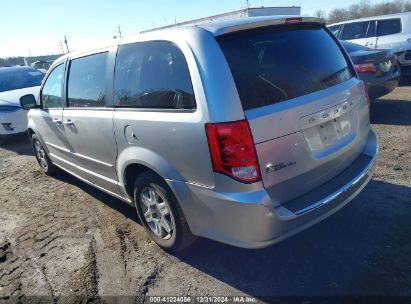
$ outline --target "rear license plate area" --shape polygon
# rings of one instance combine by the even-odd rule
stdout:
[[[348,101],[331,108],[306,116],[300,119],[300,126],[306,142],[309,148],[313,152],[320,152],[336,144],[354,132],[357,120],[356,118],[355,111],[353,111],[354,106],[354,102],[350,101]]]
[[[318,126],[317,127],[318,132],[319,132],[322,143],[323,146],[327,146],[333,143],[337,140],[338,140],[339,134],[341,134],[341,127],[339,123],[338,118],[333,119],[335,120],[328,121]]]

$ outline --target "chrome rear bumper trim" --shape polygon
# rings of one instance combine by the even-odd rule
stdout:
[[[378,144],[375,147],[375,153],[373,154],[371,159],[367,166],[353,179],[344,186],[337,191],[317,202],[295,212],[293,213],[297,216],[302,215],[327,204],[339,198],[348,192],[354,192],[371,177],[376,162],[378,149]],[[371,130],[374,134],[376,136],[374,130]]]

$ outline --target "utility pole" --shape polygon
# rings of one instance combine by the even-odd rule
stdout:
[[[118,31],[119,36],[118,34],[119,39],[120,38],[122,38],[122,35],[120,25],[119,25],[116,27]]]
[[[59,41],[59,44],[62,50],[62,54],[64,54],[65,53],[64,48],[62,42],[63,41]]]
[[[246,0],[246,6],[248,10],[250,7],[250,5],[249,0]]]
[[[67,52],[69,53],[70,52],[69,49],[68,43],[65,35],[64,37],[64,43],[66,44]]]

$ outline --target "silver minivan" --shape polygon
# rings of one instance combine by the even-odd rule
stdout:
[[[348,41],[374,49],[391,49],[397,54],[399,64],[403,71],[411,72],[411,12],[405,12],[407,13],[402,13],[363,18],[355,20],[351,20],[333,24],[330,24],[328,27],[339,39]]]
[[[352,200],[370,180],[377,156],[377,138],[369,123],[369,102],[365,90],[344,50],[320,19],[282,16],[252,18],[172,28],[143,34],[91,52],[75,52],[59,58],[49,70],[42,85],[38,105],[31,94],[21,98],[22,107],[31,108],[28,117],[28,129],[38,163],[46,173],[51,174],[59,168],[116,197],[135,206],[142,224],[152,239],[163,248],[174,252],[186,248],[199,236],[246,248],[261,248],[280,241],[324,219]]]

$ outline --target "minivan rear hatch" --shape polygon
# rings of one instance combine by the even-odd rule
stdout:
[[[368,105],[362,84],[357,78],[351,63],[346,54],[322,24],[307,22],[298,22],[250,29],[222,35],[216,38],[230,67],[245,114],[250,126],[259,160],[262,180],[274,204],[278,205],[295,198],[319,186],[339,174],[359,156],[369,131],[369,116]]]

